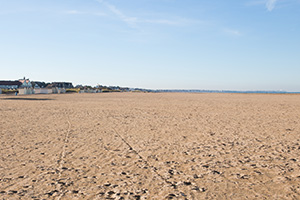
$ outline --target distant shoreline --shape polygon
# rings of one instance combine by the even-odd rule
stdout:
[[[225,90],[144,90],[148,92],[161,93],[226,93],[243,94],[300,94],[300,92],[296,92],[278,91],[243,91]]]
[[[266,91],[208,91],[182,90],[139,90],[139,92],[135,91],[123,92],[116,92],[119,93],[164,93],[180,93],[199,94],[210,94],[208,93],[215,94],[272,94],[285,95],[283,94],[290,95],[300,95],[300,92],[286,92]],[[47,94],[18,94],[17,96],[22,96],[41,95],[48,95],[57,94],[55,93],[51,93]],[[0,96],[15,96],[17,95],[10,93],[11,94],[6,94],[0,93]],[[100,94],[117,93],[115,92],[101,92],[97,93],[89,93],[92,94]],[[75,93],[62,93],[65,94],[75,94]],[[77,93],[76,94],[80,94],[81,93]],[[86,93],[84,94],[89,94],[87,93]],[[60,94],[58,95],[63,95],[61,94]]]

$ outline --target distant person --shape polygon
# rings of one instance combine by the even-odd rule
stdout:
[[[17,90],[15,93],[15,96],[19,95],[18,94]]]

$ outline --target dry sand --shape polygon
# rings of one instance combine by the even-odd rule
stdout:
[[[177,199],[300,199],[300,95],[226,94],[160,94],[128,93],[111,93],[109,94],[83,94],[12,96],[0,96],[0,199],[166,199],[170,198]]]

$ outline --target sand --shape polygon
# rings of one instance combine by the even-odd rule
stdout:
[[[178,94],[126,93],[110,93],[106,94],[64,94],[58,95],[0,96],[0,199],[300,199],[300,95],[234,94]]]

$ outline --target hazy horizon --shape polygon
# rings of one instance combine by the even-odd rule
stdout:
[[[135,88],[158,89],[241,90],[277,91],[300,92],[300,59],[300,0],[273,0],[215,1],[191,0],[184,1],[176,0],[68,0],[64,1],[12,0],[9,1],[0,1],[0,64],[1,72],[0,79],[18,79],[26,76],[32,80],[49,82],[56,81],[69,81],[76,85],[109,85]]]

